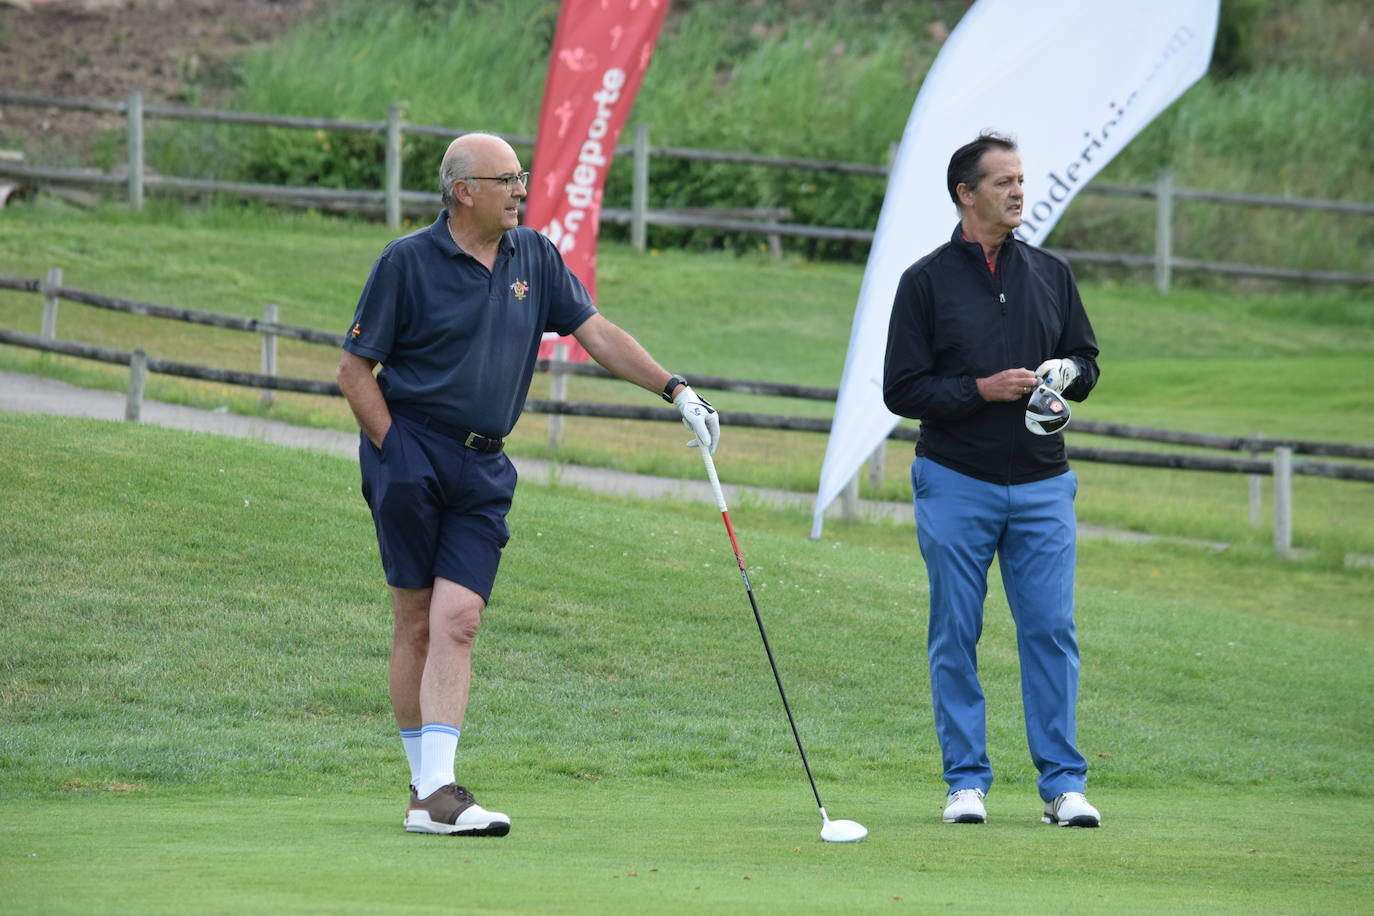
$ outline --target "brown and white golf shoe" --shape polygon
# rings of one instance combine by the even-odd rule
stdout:
[[[452,783],[440,788],[424,799],[418,798],[413,787],[404,822],[406,831],[419,833],[470,836],[506,836],[510,830],[510,818],[501,812],[489,812],[476,803],[471,793],[462,786]]]

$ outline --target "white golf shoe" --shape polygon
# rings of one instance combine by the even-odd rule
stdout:
[[[974,788],[967,788],[953,791],[949,793],[942,820],[946,823],[986,823],[987,815],[983,802],[984,794],[981,790]]]
[[[1095,828],[1100,826],[1101,820],[1098,810],[1088,803],[1083,793],[1067,791],[1044,805],[1043,823],[1057,825],[1063,827],[1074,827]]]

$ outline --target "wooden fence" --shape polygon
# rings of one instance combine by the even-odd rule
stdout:
[[[124,114],[128,124],[127,165],[122,174],[83,169],[59,169],[0,160],[0,176],[43,183],[125,187],[130,206],[141,208],[146,191],[184,195],[220,195],[335,211],[384,212],[388,226],[398,229],[403,214],[431,216],[437,204],[437,192],[401,189],[401,148],[404,134],[450,138],[469,131],[463,128],[405,123],[399,105],[389,105],[384,121],[358,121],[266,115],[160,105],[145,105],[138,89],[123,101],[80,100],[0,91],[0,104]],[[146,172],[143,154],[144,121],[149,117],[172,120],[382,134],[385,151],[384,188],[379,190],[290,187],[152,175]],[[739,208],[731,214],[649,208],[651,157],[845,173],[887,180],[888,165],[828,161],[651,145],[647,125],[637,126],[632,144],[617,147],[615,156],[633,156],[632,200],[630,209],[603,208],[602,221],[630,225],[631,244],[644,251],[648,226],[673,226],[765,235],[776,255],[781,253],[780,237],[871,242],[875,232],[865,229],[793,224],[765,209]],[[1074,262],[1153,269],[1156,287],[1167,292],[1176,270],[1270,279],[1363,285],[1374,284],[1374,275],[1214,262],[1177,256],[1173,250],[1174,204],[1181,199],[1221,204],[1374,215],[1374,204],[1223,192],[1174,186],[1170,171],[1161,170],[1153,187],[1088,184],[1083,194],[1153,199],[1157,204],[1153,255],[1057,249],[1050,249]],[[533,136],[503,135],[514,146],[533,147]]]
[[[276,305],[267,305],[262,320],[107,296],[62,285],[61,269],[52,267],[46,280],[0,275],[0,288],[40,294],[45,302],[40,336],[0,328],[0,343],[131,367],[126,417],[136,422],[140,415],[144,373],[149,372],[260,389],[265,404],[277,390],[341,397],[336,383],[285,377],[276,374],[276,340],[285,338],[337,348],[343,344],[343,335],[279,322]],[[1374,445],[1324,442],[1258,436],[1238,437],[1159,429],[1080,419],[1072,425],[1075,433],[1248,453],[1249,458],[1067,446],[1071,460],[1135,466],[1250,475],[1250,524],[1260,524],[1260,482],[1266,475],[1274,478],[1274,544],[1282,556],[1292,555],[1292,477],[1302,475],[1374,483],[1374,467],[1293,459],[1295,454],[1374,460]],[[129,352],[57,338],[58,301],[62,299],[98,308],[262,335],[262,372],[254,372],[194,365],[154,358],[139,350]],[[681,418],[673,408],[566,401],[567,376],[611,378],[611,373],[595,364],[539,360],[536,369],[553,373],[549,399],[527,398],[524,411],[549,416],[550,449],[556,449],[564,415],[674,422]],[[832,388],[692,374],[693,387],[746,394],[834,402],[838,391]],[[732,411],[728,423],[736,427],[830,433],[830,419]],[[899,425],[887,438],[915,443],[919,430]],[[857,474],[845,500],[845,518],[856,518]],[[882,445],[869,468],[881,467]],[[1272,460],[1258,457],[1272,452]]]

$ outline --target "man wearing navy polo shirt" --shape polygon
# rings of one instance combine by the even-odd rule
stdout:
[[[389,243],[372,267],[341,354],[337,380],[360,425],[361,486],[372,513],[395,615],[389,681],[393,709],[411,769],[411,794],[403,826],[410,832],[504,837],[511,827],[507,815],[483,809],[455,778],[455,755],[468,697],[472,647],[509,533],[505,520],[516,484],[516,472],[501,448],[523,408],[543,332],[571,333],[592,357],[614,374],[663,396],[678,408],[697,445],[715,451],[719,439],[718,414],[679,377],[663,369],[630,335],[598,313],[586,290],[545,237],[517,223],[529,176],[511,146],[496,136],[478,133],[461,136],[448,147],[439,172],[443,210],[434,224]]]

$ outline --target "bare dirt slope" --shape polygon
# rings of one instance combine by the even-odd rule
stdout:
[[[73,98],[123,101],[133,89],[142,89],[146,103],[213,105],[230,84],[231,59],[252,47],[273,42],[294,25],[327,10],[330,0],[13,0],[0,0],[0,91]],[[31,160],[55,165],[80,163],[88,155],[100,130],[121,124],[119,116],[0,103],[0,149],[26,149]]]

